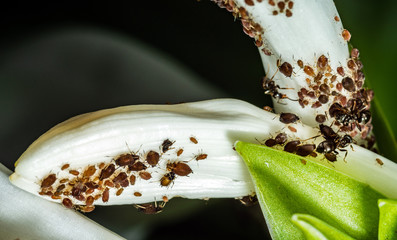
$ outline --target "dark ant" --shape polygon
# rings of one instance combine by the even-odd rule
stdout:
[[[331,127],[321,124],[320,125],[320,131],[325,140],[318,145],[316,151],[319,153],[324,153],[326,159],[332,162],[336,161],[336,155],[339,153],[335,150],[338,149],[341,151],[345,151],[346,153],[344,159],[344,161],[347,155],[347,150],[340,148],[345,148],[350,145],[353,141],[352,137],[351,136],[346,134],[343,137],[337,134]]]
[[[265,91],[265,94],[267,94],[271,96],[279,101],[281,99],[288,99],[292,101],[296,101],[298,100],[291,99],[285,94],[279,93],[278,90],[281,89],[293,89],[291,88],[282,88],[273,81],[273,79],[275,75],[279,69],[277,69],[277,70],[271,78],[267,78],[267,76],[265,76],[262,80],[262,86]]]
[[[354,122],[358,123],[356,124],[357,128],[361,131],[360,123],[361,125],[361,123],[365,124],[369,122],[371,118],[371,115],[370,111],[365,109],[366,105],[359,99],[353,99],[349,100],[346,107],[342,107],[339,103],[333,103],[329,109],[329,113],[331,117],[335,117],[336,120],[341,123],[345,126],[347,126],[353,122]]]

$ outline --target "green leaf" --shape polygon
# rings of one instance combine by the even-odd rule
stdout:
[[[379,199],[378,203],[379,207],[380,214],[379,231],[379,235],[378,239],[381,240],[397,240],[397,200],[385,199]]]
[[[367,185],[357,181],[331,168],[326,167],[303,157],[264,146],[242,142],[237,142],[235,148],[243,158],[249,170],[254,183],[259,201],[273,239],[304,239],[303,233],[291,222],[291,218],[294,213],[311,214],[357,239],[376,239],[378,230],[379,211],[377,205],[377,200],[385,197]]]
[[[292,222],[301,229],[305,236],[307,240],[352,240],[353,238],[333,227],[321,220],[317,218],[310,215],[304,214],[294,214],[292,217]]]

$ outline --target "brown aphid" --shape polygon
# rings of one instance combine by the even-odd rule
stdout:
[[[304,64],[302,60],[298,60],[297,63],[300,68],[304,68]]]
[[[272,6],[275,6],[275,4],[274,0],[268,0],[268,4]]]
[[[108,180],[107,179],[104,183],[105,186],[110,187],[114,187],[115,185],[112,181]]]
[[[93,194],[92,193],[96,190],[93,189],[87,189],[85,193],[87,195]]]
[[[350,92],[354,92],[356,89],[354,81],[349,77],[345,77],[342,81],[342,85],[346,90]]]
[[[78,209],[82,212],[86,213],[91,212],[95,209],[95,206],[79,206],[79,207]]]
[[[180,162],[172,162],[174,163],[169,162],[168,164],[167,162],[167,170],[174,173],[179,176],[186,176],[193,172],[191,168],[186,163]]]
[[[131,164],[128,168],[130,171],[141,171],[147,169],[147,166],[143,163],[139,161],[135,162],[132,166]]]
[[[206,154],[200,154],[195,157],[195,158],[197,161],[206,159],[208,155]]]
[[[294,2],[293,1],[289,1],[288,4],[288,8],[291,9],[293,8],[294,4]]]
[[[55,200],[60,199],[61,199],[61,196],[57,195],[52,195],[51,198]]]
[[[178,150],[176,154],[178,155],[176,156],[180,156],[183,152],[184,150],[182,148]]]
[[[151,152],[150,150],[146,156],[146,160],[152,167],[157,165],[159,161],[160,157],[159,153],[158,153],[155,151],[151,150]]]
[[[340,20],[341,19],[337,16],[335,16],[334,19],[336,22],[339,22]]]
[[[288,129],[292,132],[297,132],[297,129],[291,126],[288,126]]]
[[[152,177],[150,173],[145,171],[141,171],[140,173],[139,171],[139,175],[142,179],[147,180],[148,180]]]
[[[326,84],[322,83],[324,84],[322,84],[319,86],[319,90],[325,94],[329,95],[330,91],[330,87]]]
[[[138,155],[127,153],[129,154],[123,154],[118,157],[115,161],[117,165],[121,166],[125,166],[134,164],[137,159],[138,161],[139,157]]]
[[[252,0],[245,0],[245,3],[249,6],[254,6],[254,1]]]
[[[345,76],[344,70],[343,67],[337,67],[337,72],[339,75],[343,77],[344,76]]]
[[[105,163],[100,163],[98,167],[99,169],[103,169],[105,167]]]
[[[90,166],[84,171],[83,176],[83,177],[87,178],[90,177],[95,174],[96,170],[96,167],[94,166]]]
[[[257,199],[256,195],[247,195],[249,196],[245,196],[238,200],[245,206],[248,207],[256,205],[258,203],[258,199]]]
[[[61,193],[65,188],[66,187],[65,184],[62,184],[58,186],[56,190],[57,193]]]
[[[323,55],[321,55],[318,59],[317,63],[317,67],[322,71],[326,70],[326,69],[328,65],[328,58]]]
[[[41,184],[41,188],[46,188],[51,186],[56,180],[56,176],[55,174],[51,174],[45,178],[42,182]]]
[[[73,205],[72,201],[68,198],[64,198],[62,202],[63,205],[67,208],[73,208]]]
[[[278,11],[274,10],[272,11],[272,15],[276,16],[277,14],[278,16]]]
[[[96,183],[94,182],[86,182],[85,185],[86,186],[90,189],[96,189],[100,186]]]
[[[109,200],[109,188],[106,188],[102,194],[102,201],[104,202],[108,202]]]
[[[321,114],[317,115],[315,119],[316,121],[316,122],[320,123],[324,123],[326,120],[326,116],[324,114]]]
[[[133,195],[137,197],[139,197],[143,195],[139,192],[134,192]]]
[[[318,99],[319,102],[323,104],[326,104],[328,101],[329,100],[327,95],[320,95]]]
[[[337,158],[335,154],[331,152],[332,153],[325,153],[324,155],[327,160],[331,162],[333,162],[337,161]]]
[[[292,113],[281,113],[279,119],[279,121],[285,124],[288,124],[293,123],[299,120],[299,117],[296,115]]]
[[[162,152],[164,153],[168,151],[175,141],[173,142],[168,139],[167,139],[163,141],[162,146]]]
[[[117,190],[116,195],[117,196],[121,195],[124,189],[125,188],[121,188]]]
[[[277,145],[277,143],[275,139],[269,138],[271,139],[269,139],[265,141],[265,145],[269,147],[273,147],[273,146]]]
[[[280,12],[283,12],[285,7],[285,3],[282,1],[281,1],[277,3],[278,9],[279,7]]]
[[[174,181],[175,177],[176,177],[174,172],[169,172],[165,174],[160,180],[160,185],[163,186],[168,186]]]
[[[110,177],[115,171],[115,166],[114,164],[110,164],[110,165],[103,169],[101,172],[99,179],[100,180],[106,179]]]
[[[85,203],[86,203],[87,206],[89,206],[93,205],[94,201],[95,200],[93,196],[88,196]]]
[[[352,70],[353,70],[353,71],[357,69],[357,66],[354,60],[350,59],[347,63],[347,67]]]
[[[304,159],[300,159],[301,163],[304,165],[306,165],[307,161]]]
[[[71,193],[71,195],[77,199],[80,200],[82,195],[81,194],[85,192],[87,189],[87,187],[80,182],[79,182],[72,188]]]
[[[65,178],[63,179],[61,179],[60,182],[61,184],[65,183],[69,181],[69,179]]]
[[[65,170],[65,169],[69,168],[70,165],[68,164],[64,164],[61,168],[61,170]]]
[[[264,110],[269,112],[273,112],[273,109],[269,106],[264,106],[263,108]]]
[[[287,134],[283,133],[279,133],[275,138],[276,143],[282,145],[280,144],[284,144],[287,140]]]
[[[150,214],[148,215],[156,214],[162,212],[163,209],[165,205],[165,203],[161,205],[157,206],[157,203],[154,203],[154,205],[150,203],[146,203],[148,204],[142,204],[138,205],[138,204],[134,206],[139,210],[137,211],[139,211],[145,214]]]
[[[376,162],[381,166],[384,164],[382,160],[378,158],[376,158]]]
[[[123,187],[127,187],[129,185],[128,178],[127,174],[124,172],[119,173],[113,180],[113,183],[117,185],[118,184],[119,184]]]
[[[300,156],[307,156],[311,154],[316,148],[317,147],[313,144],[303,144],[305,145],[301,145],[297,146],[296,150],[296,154]]]
[[[290,63],[286,62],[285,62],[278,67],[281,73],[285,75],[287,77],[291,77],[293,70],[293,68]]]
[[[69,173],[73,175],[78,176],[80,173],[76,170],[70,170]]]
[[[314,77],[316,76],[314,72],[313,68],[312,68],[309,66],[305,66],[304,68],[304,72],[308,75]]]
[[[284,151],[292,153],[295,152],[297,147],[300,143],[300,141],[298,140],[293,140],[295,141],[291,141],[287,143],[284,147]]]
[[[341,34],[344,40],[346,41],[350,41],[351,37],[351,35],[349,31],[345,29],[344,29]]]
[[[339,92],[342,91],[343,85],[342,87],[342,83],[337,83],[336,86],[336,88]]]
[[[167,203],[169,200],[167,196],[163,196],[162,198],[163,202]]]
[[[357,48],[353,48],[352,50],[351,48],[351,57],[354,58],[358,58],[359,56],[359,50]]]
[[[131,186],[132,185],[134,185],[136,180],[136,176],[135,175],[131,175],[129,178]]]
[[[190,137],[190,141],[195,144],[198,144],[198,142],[196,138],[194,137]]]

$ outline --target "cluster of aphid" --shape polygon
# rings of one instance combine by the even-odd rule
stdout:
[[[155,167],[159,168],[160,161],[166,161],[166,167],[165,172],[160,179],[157,180],[162,187],[169,187],[176,177],[183,177],[187,176],[193,172],[189,165],[185,162],[162,159],[165,153],[175,148],[172,147],[175,142],[167,139],[161,144],[159,152],[152,150],[142,154],[131,152],[121,154],[114,158],[108,163],[102,163],[88,166],[82,171],[71,169],[69,164],[65,164],[61,167],[61,171],[57,174],[53,173],[45,177],[41,181],[41,186],[39,194],[48,196],[55,200],[61,201],[64,206],[68,208],[75,208],[83,212],[90,212],[95,209],[94,202],[100,200],[105,203],[109,201],[109,191],[113,188],[116,192],[116,196],[121,195],[125,188],[135,184],[137,179],[147,180],[152,179],[152,175],[148,169]],[[165,205],[149,204],[135,205],[139,210],[149,214],[160,212]],[[206,159],[208,154],[200,153],[191,158],[198,161]],[[175,150],[177,158],[183,154],[183,148]],[[135,191],[131,197],[138,197],[143,196],[141,192]],[[190,137],[190,141],[195,144],[199,143],[195,137]],[[162,199],[164,203],[169,200],[165,195]],[[68,176],[64,178],[56,176]]]
[[[294,2],[290,0],[279,0],[281,1],[273,0],[268,0],[268,4],[274,7],[274,9],[272,12],[273,15],[276,15],[285,13],[286,18],[287,17],[291,17],[293,13],[292,14],[293,5],[294,7]]]
[[[251,17],[245,8],[236,4],[233,0],[213,0],[220,8],[224,8],[228,11],[232,13],[235,18],[239,18],[242,23],[244,33],[246,34],[255,40],[255,45],[262,50],[263,53],[269,56],[273,54],[272,53],[266,45],[262,37],[264,30],[261,25],[255,22]],[[280,1],[280,7],[278,2],[277,5],[281,13],[281,6],[284,11],[285,8],[286,15],[292,16],[291,10],[293,6],[293,2],[286,0],[284,1]],[[245,0],[245,3],[249,6],[255,6],[255,0]],[[273,0],[269,0],[269,4],[273,4],[274,7],[276,4]],[[256,2],[261,3],[263,0],[256,0]],[[282,7],[283,3],[285,7]],[[288,4],[285,2],[290,2]]]
[[[287,133],[280,133],[274,138],[267,139],[264,144],[269,147],[282,147],[284,151],[296,154],[300,156],[309,156],[316,157],[318,153],[323,154],[326,159],[331,162],[335,162],[339,153],[337,150],[346,152],[345,156],[346,158],[347,152],[346,148],[354,141],[350,135],[346,134],[342,136],[337,133],[329,126],[323,125],[325,124],[320,124],[320,135],[304,140],[293,140],[287,142],[288,138]],[[279,119],[281,123],[287,124],[294,123],[298,121],[299,117],[292,113],[281,113]],[[316,145],[312,143],[301,143],[308,140],[316,138],[321,136],[325,140]]]

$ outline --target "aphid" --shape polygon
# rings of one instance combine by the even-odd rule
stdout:
[[[155,152],[157,151],[155,151],[150,150],[146,156],[146,160],[152,167],[157,165],[159,161],[160,157],[159,153]]]
[[[42,182],[41,184],[41,188],[46,188],[51,186],[56,180],[56,176],[55,174],[51,174],[45,178]]]
[[[297,63],[300,68],[304,68],[304,64],[302,60],[298,60]]]
[[[352,58],[358,58],[359,56],[359,50],[357,48],[353,48],[352,50],[351,48],[351,53],[350,53]]]
[[[87,178],[92,176],[96,171],[96,167],[94,166],[89,166],[83,173],[83,177]]]
[[[294,2],[293,1],[289,1],[288,4],[288,8],[291,9],[293,8],[294,4]]]
[[[116,195],[116,196],[120,196],[122,193],[124,189],[125,188],[121,188],[117,190]]]
[[[325,71],[328,65],[328,58],[323,55],[321,55],[318,59],[317,63],[317,67],[322,71]]]
[[[291,17],[293,15],[291,11],[288,9],[286,11],[286,17]]]
[[[326,116],[324,114],[321,114],[317,115],[315,119],[316,121],[316,122],[320,123],[324,123],[326,120]]]
[[[266,140],[265,143],[266,146],[271,147],[275,146],[277,143],[275,139],[269,138],[271,139]]]
[[[320,103],[325,104],[329,101],[327,100],[329,100],[327,95],[320,95],[318,99]]]
[[[179,176],[186,176],[193,172],[191,168],[186,163],[180,162],[172,162],[174,163],[169,162],[168,164],[167,162],[167,170],[174,173]]]
[[[350,41],[351,37],[351,35],[349,31],[345,29],[344,29],[341,34],[344,40],[346,41]]]
[[[300,156],[307,156],[311,154],[316,148],[317,147],[313,144],[303,144],[305,145],[300,145],[296,147],[296,154]]]
[[[139,161],[136,162],[132,165],[128,166],[128,169],[131,171],[141,171],[147,169],[147,166],[143,163]]]
[[[164,153],[168,151],[175,141],[173,142],[168,139],[167,139],[163,141],[162,146],[162,152]]]
[[[98,167],[99,169],[103,169],[105,167],[105,163],[101,162],[103,163],[100,163]]]
[[[152,177],[150,173],[145,171],[141,171],[140,173],[139,171],[139,175],[142,179],[147,180],[148,180]]]
[[[88,196],[86,200],[86,205],[89,206],[93,205],[95,199],[93,198],[95,197],[89,196]]]
[[[198,142],[196,138],[194,137],[190,137],[190,141],[195,144],[198,144]]]
[[[295,141],[291,141],[287,143],[284,147],[284,151],[292,153],[295,152],[297,147],[300,143],[300,141],[298,140],[293,140]]]
[[[134,154],[126,153],[128,154],[123,154],[118,157],[115,161],[118,166],[125,166],[134,164],[139,158],[139,156]]]
[[[61,170],[65,170],[65,169],[69,168],[70,165],[68,164],[64,164],[61,168]]]
[[[339,75],[343,77],[344,76],[345,76],[344,70],[343,67],[337,67],[337,72]]]
[[[96,183],[94,182],[86,182],[85,185],[86,186],[90,189],[96,189],[100,186]]]
[[[167,203],[169,200],[167,196],[163,196],[162,198],[163,202]]]
[[[134,185],[136,180],[136,176],[135,175],[131,175],[129,178],[130,184],[133,185]]]
[[[73,208],[73,205],[72,201],[68,198],[64,198],[62,202],[63,205],[67,208]]]
[[[285,3],[282,1],[281,1],[277,3],[278,8],[279,6],[280,12],[284,12],[283,11],[285,7]]]
[[[160,185],[163,186],[168,186],[174,181],[175,177],[176,177],[174,172],[169,172],[165,174],[160,180]]]
[[[314,72],[313,68],[312,68],[309,66],[305,66],[304,68],[304,72],[308,75],[314,77],[316,76]]]
[[[182,148],[178,150],[176,154],[178,155],[176,156],[180,156],[183,152],[184,150]]]
[[[80,173],[76,170],[70,170],[69,173],[73,175],[78,176]]]
[[[275,4],[274,0],[268,0],[268,4],[272,6],[275,6]]]
[[[79,210],[82,212],[86,213],[91,212],[96,208],[93,206],[79,206],[78,209]]]
[[[139,192],[134,192],[133,195],[137,197],[139,197],[143,195]]]
[[[138,210],[139,211],[145,214],[150,214],[148,215],[156,214],[162,212],[165,205],[165,201],[163,204],[159,205],[158,206],[156,202],[153,204],[150,203],[144,204],[135,205],[135,206]]]
[[[109,200],[109,188],[106,188],[104,192],[102,194],[102,201],[104,202],[108,202]]]
[[[254,6],[254,1],[252,0],[245,0],[245,3],[249,6]]]
[[[284,133],[279,133],[275,138],[276,143],[282,145],[280,144],[284,144],[287,140],[287,135]]]
[[[334,19],[336,22],[339,22],[340,20],[341,19],[337,16],[335,16]]]
[[[238,200],[243,204],[243,205],[248,207],[256,205],[258,203],[258,199],[257,199],[256,195],[247,195],[249,196],[245,196]]]
[[[382,160],[378,158],[376,158],[376,162],[381,166],[384,164]]]
[[[287,77],[291,77],[293,70],[293,68],[290,63],[286,62],[285,62],[278,67],[278,68],[282,74],[283,74]]]
[[[206,154],[200,154],[195,157],[195,158],[197,161],[206,159],[208,155]]]
[[[288,126],[288,129],[292,132],[297,132],[297,129],[291,126]]]
[[[124,172],[119,173],[113,180],[113,183],[117,185],[118,184],[119,184],[123,187],[127,187],[129,185],[128,178],[127,174]]]
[[[285,123],[283,124],[288,124],[293,123],[299,120],[299,117],[296,115],[292,113],[281,113],[279,118],[280,122]]]
[[[110,177],[115,171],[115,166],[114,164],[110,164],[110,165],[103,169],[101,172],[99,179],[100,180],[106,179]]]
[[[106,186],[110,187],[114,187],[115,185],[112,181],[108,180],[106,180],[104,184]]]
[[[325,153],[324,155],[328,161],[333,162],[337,161],[336,155],[333,153]]]
[[[316,101],[316,102],[312,104],[311,108],[318,108],[322,106],[322,105],[320,101]]]

